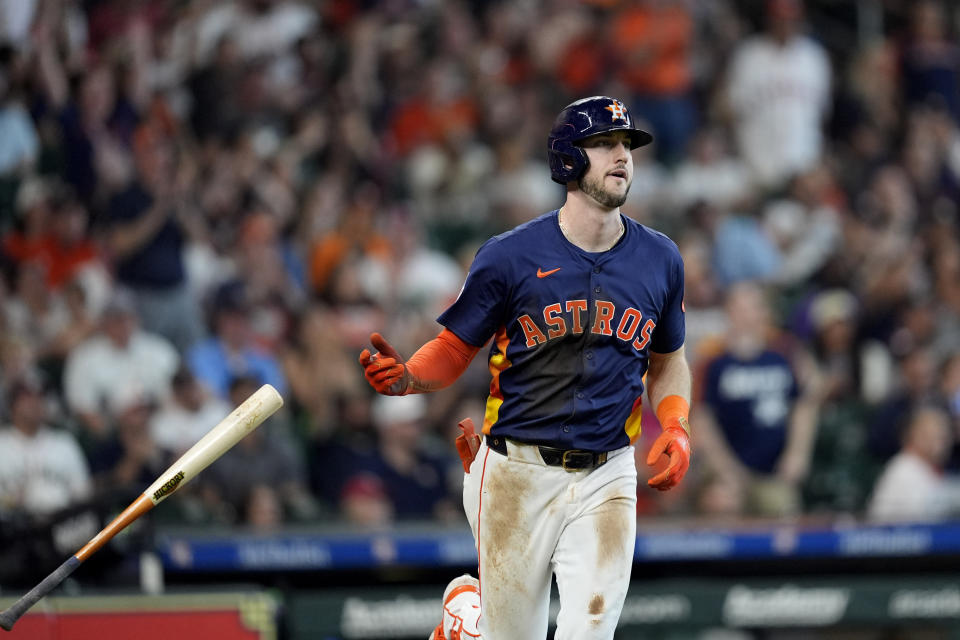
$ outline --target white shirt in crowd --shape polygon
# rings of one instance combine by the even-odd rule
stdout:
[[[131,337],[126,348],[119,348],[104,336],[97,335],[82,343],[70,353],[65,363],[64,378],[65,397],[69,408],[76,412],[114,411],[125,406],[133,398],[144,398],[161,403],[169,394],[171,380],[178,367],[179,356],[174,346],[163,337],[137,329]]]
[[[34,514],[47,514],[89,497],[92,487],[88,465],[78,444],[71,434],[43,427],[32,437],[28,437],[16,429],[6,428],[0,431],[0,504],[5,508],[23,509]]]
[[[221,399],[211,394],[197,412],[192,412],[178,403],[169,400],[150,420],[150,433],[157,445],[164,449],[178,454],[190,448],[230,413],[231,407]]]
[[[775,186],[790,175],[811,168],[821,155],[823,121],[829,105],[831,74],[829,59],[822,46],[806,36],[795,36],[782,46],[767,36],[755,36],[742,43],[733,54],[727,88],[729,104],[735,119],[735,132],[740,152],[761,183],[767,186]]]
[[[904,450],[891,458],[878,479],[867,509],[868,519],[880,521],[922,521],[941,520],[960,513],[960,484],[934,468],[920,456]]]

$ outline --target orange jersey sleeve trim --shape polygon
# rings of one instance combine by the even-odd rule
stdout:
[[[412,379],[411,389],[413,393],[434,391],[449,386],[465,371],[481,348],[466,343],[450,330],[444,329],[437,337],[423,345],[418,351],[409,358],[405,365]]]

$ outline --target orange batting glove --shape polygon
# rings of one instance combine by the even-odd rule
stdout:
[[[647,457],[647,464],[652,466],[657,463],[662,455],[669,455],[669,463],[667,469],[648,480],[648,486],[663,491],[668,490],[679,484],[689,467],[691,452],[691,447],[688,431],[680,421],[687,422],[682,418],[678,418],[677,423],[666,426],[651,448]]]
[[[379,393],[385,395],[404,395],[407,391],[410,384],[410,377],[402,358],[396,350],[378,333],[373,333],[370,337],[371,344],[379,352],[372,354],[367,348],[362,351],[359,358],[360,365],[364,367],[364,374],[369,384]]]

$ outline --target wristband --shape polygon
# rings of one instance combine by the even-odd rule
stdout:
[[[674,394],[663,398],[657,407],[655,412],[662,427],[666,428],[670,422],[678,421],[681,427],[689,434],[690,430],[688,420],[690,407],[688,402],[684,397]]]

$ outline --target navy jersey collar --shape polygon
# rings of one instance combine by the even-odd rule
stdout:
[[[619,215],[624,228],[624,233],[612,247],[604,251],[596,252],[589,252],[579,247],[567,239],[560,228],[559,223],[559,212],[559,208],[551,212],[552,226],[553,231],[562,243],[566,246],[575,254],[586,258],[592,261],[596,261],[601,258],[618,252],[626,243],[627,238],[631,233],[631,226],[622,212]]]

